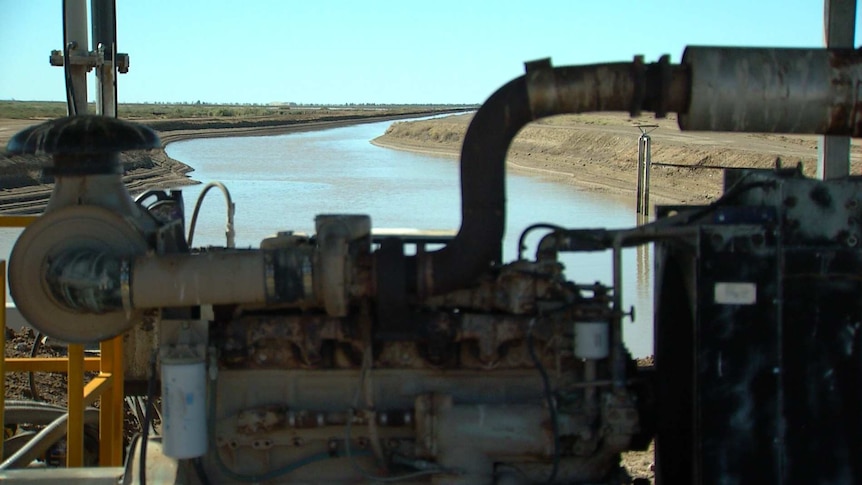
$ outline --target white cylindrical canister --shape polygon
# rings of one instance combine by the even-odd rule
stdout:
[[[206,403],[206,368],[204,358],[167,358],[163,357],[161,362],[163,454],[178,459],[187,459],[204,455],[207,450]]]
[[[609,353],[609,322],[599,321],[597,322],[576,322],[574,325],[574,356],[581,359],[600,359],[608,357]]]

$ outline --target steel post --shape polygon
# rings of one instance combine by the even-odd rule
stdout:
[[[92,39],[94,47],[100,52],[101,63],[96,66],[96,113],[100,115],[116,117],[116,49],[117,51],[115,4],[115,0],[91,0],[92,24]]]
[[[824,0],[824,25],[825,47],[830,48],[853,48],[855,34],[856,0]],[[844,177],[849,175],[850,149],[850,137],[826,135],[818,138],[818,154],[817,177],[824,180]]]
[[[101,395],[100,415],[100,457],[99,462],[101,466],[122,466],[124,393],[123,384],[123,335],[100,343],[101,354],[100,365],[101,375],[112,377],[110,385]]]
[[[643,186],[644,156],[643,147],[644,149],[643,141],[644,133],[638,139],[637,171],[636,207],[636,214],[642,214],[642,202]]]
[[[636,214],[645,216],[649,216],[649,185],[651,158],[651,140],[649,133],[660,127],[657,125],[637,125],[641,133],[638,139],[637,183],[636,204]]]
[[[651,156],[651,138],[646,134],[642,135],[644,148],[645,157],[643,165],[644,166],[643,177],[643,200],[641,204],[642,210],[642,214],[645,216],[649,216],[650,182]]]

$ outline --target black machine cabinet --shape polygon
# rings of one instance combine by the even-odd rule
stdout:
[[[658,380],[657,484],[687,483],[762,484],[862,483],[862,255],[859,224],[862,219],[862,180],[816,181],[792,172],[749,171],[727,175],[725,196],[712,206],[695,209],[696,235],[656,242],[656,368]],[[657,214],[663,218],[682,209],[662,206]]]

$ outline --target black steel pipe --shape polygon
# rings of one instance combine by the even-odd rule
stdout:
[[[428,296],[445,292],[469,284],[475,277],[502,261],[502,242],[505,226],[505,160],[508,147],[520,129],[533,119],[528,100],[525,78],[519,77],[506,84],[492,95],[476,113],[467,131],[462,148],[460,169],[462,206],[462,224],[456,236],[444,247],[436,251],[409,257],[407,263],[408,286],[415,281],[420,295]]]
[[[684,67],[670,65],[666,56],[658,63],[646,65],[637,57],[634,62],[553,68],[548,60],[527,64],[527,74],[511,81],[495,92],[476,113],[465,135],[461,156],[462,223],[458,233],[446,246],[437,251],[407,257],[407,287],[422,296],[438,294],[466,286],[502,259],[502,242],[505,226],[505,162],[508,149],[513,139],[524,126],[537,119],[553,115],[594,111],[629,111],[637,114],[641,109],[655,111],[658,115],[686,109],[688,73]]]

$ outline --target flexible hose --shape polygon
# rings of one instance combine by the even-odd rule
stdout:
[[[25,467],[42,455],[52,446],[66,435],[68,417],[68,413],[65,413],[54,420],[41,430],[29,441],[20,449],[0,464],[0,470],[5,470]],[[98,422],[98,409],[87,409],[84,414],[85,418],[88,422]]]
[[[226,186],[220,182],[211,182],[206,185],[198,197],[194,208],[192,217],[190,222],[188,240],[188,246],[192,247],[197,220],[202,203],[208,191],[214,187],[219,188],[225,196],[227,207],[226,238],[226,247],[231,248],[235,248],[235,238],[234,221],[235,205],[232,201],[231,196]]]

